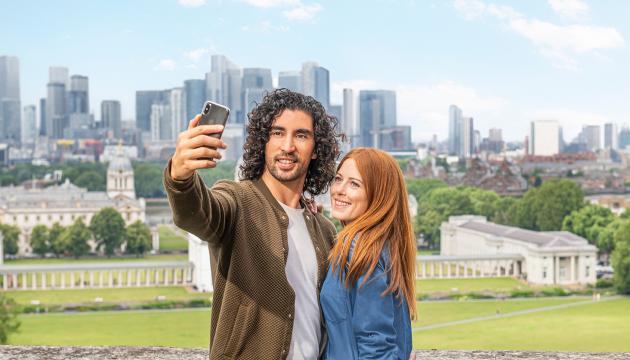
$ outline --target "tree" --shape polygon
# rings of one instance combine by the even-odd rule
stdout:
[[[33,252],[43,257],[50,251],[49,232],[48,228],[44,225],[36,225],[32,230],[30,238],[30,244]]]
[[[630,221],[624,221],[617,232],[614,238],[615,242],[615,249],[612,254],[612,264],[614,271],[614,276],[613,281],[618,291],[624,294],[630,294]]]
[[[66,245],[61,237],[61,235],[64,231],[66,229],[57,222],[56,221],[48,232],[48,241],[50,248],[50,252],[54,254],[58,258],[65,253],[66,249]]]
[[[469,196],[460,188],[441,187],[431,191],[429,195],[423,200],[419,202],[415,228],[417,232],[422,234],[431,247],[438,247],[440,239],[440,227],[442,222],[447,221],[450,216],[472,214],[473,212],[473,207]]]
[[[90,191],[101,191],[106,188],[105,177],[100,174],[97,171],[92,170],[84,172],[75,179],[75,185],[81,187],[86,188]]]
[[[128,226],[125,230],[125,234],[126,250],[127,253],[134,254],[138,257],[143,256],[151,247],[151,232],[148,226],[139,220]]]
[[[6,344],[11,333],[17,332],[20,326],[20,323],[18,319],[18,310],[14,300],[5,296],[4,294],[0,293],[0,344]]]
[[[514,226],[537,231],[559,231],[562,227],[564,218],[568,215],[584,206],[584,196],[582,190],[574,183],[568,180],[553,179],[546,182],[539,187],[528,190],[520,201],[515,204],[515,208],[509,211],[510,222]]]
[[[572,181],[566,180],[553,179],[544,183],[538,189],[533,205],[533,210],[536,215],[536,230],[545,231],[555,231],[561,229],[564,218],[572,212],[581,208],[584,206],[584,194],[580,187]]]
[[[90,231],[81,218],[78,218],[71,226],[67,227],[61,235],[61,240],[66,246],[67,251],[76,258],[87,254],[90,249],[88,242],[91,235]]]
[[[585,238],[592,244],[598,245],[598,242],[600,234],[607,226],[615,220],[615,217],[611,210],[598,205],[590,204],[578,210],[574,211],[563,219],[562,230],[571,232],[577,235]]]
[[[499,198],[495,204],[496,208],[494,216],[491,221],[498,224],[508,225],[512,225],[510,218],[510,211],[512,208],[516,208],[519,199],[509,196],[504,196]]]
[[[165,197],[165,193],[162,182],[164,166],[162,165],[150,163],[137,163],[136,161],[134,168],[134,176],[135,190],[138,197],[144,197],[148,198],[155,197]]]
[[[447,184],[441,180],[435,179],[406,179],[406,184],[408,193],[413,195],[419,203],[425,199],[429,195],[431,191],[438,188],[447,187]]]
[[[4,252],[6,254],[13,255],[17,254],[19,249],[18,244],[19,237],[21,232],[17,226],[12,225],[0,224],[0,230],[3,236]]]
[[[629,221],[620,218],[616,218],[603,229],[599,234],[597,241],[597,246],[600,252],[607,255],[611,254],[615,248],[615,236],[623,224]]]
[[[475,215],[485,216],[489,220],[494,218],[495,214],[497,211],[497,203],[500,198],[495,192],[477,188],[469,187],[463,189],[463,192],[469,196],[473,209],[472,212]]]
[[[92,219],[89,227],[96,241],[97,249],[104,248],[105,253],[109,258],[113,255],[115,251],[119,249],[123,240],[125,229],[125,224],[123,219],[119,212],[115,209],[110,207],[106,207],[99,211]]]

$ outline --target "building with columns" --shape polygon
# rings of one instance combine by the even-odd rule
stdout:
[[[29,239],[32,228],[37,225],[43,225],[50,227],[55,223],[65,226],[72,225],[77,218],[82,218],[85,224],[89,224],[93,216],[105,207],[115,208],[122,216],[127,225],[139,220],[146,222],[145,202],[143,198],[136,199],[135,192],[133,171],[129,158],[117,157],[110,161],[107,173],[107,191],[91,191],[75,186],[68,181],[64,183],[43,188],[30,188],[19,186],[0,187],[0,223],[19,226],[21,232],[18,255],[23,255],[31,253]],[[90,242],[93,251],[95,245]]]
[[[595,270],[597,254],[597,248],[589,243],[583,238],[568,232],[538,232],[496,224],[487,221],[483,216],[451,216],[448,222],[444,222],[441,227],[441,257],[464,257],[469,260],[476,258],[500,257],[505,261],[496,263],[500,268],[495,273],[520,275],[530,283],[544,285],[575,285],[594,284],[596,280]]]

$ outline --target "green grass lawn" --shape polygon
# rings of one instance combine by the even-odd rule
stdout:
[[[134,257],[114,257],[110,258],[104,257],[95,257],[74,259],[72,258],[67,258],[27,259],[4,260],[6,265],[44,265],[48,264],[52,265],[67,264],[95,263],[110,262],[127,262],[150,261],[187,261],[189,256],[182,254],[172,255],[168,254],[166,255],[146,255],[143,257],[138,258]]]
[[[19,317],[22,324],[19,333],[10,336],[10,344],[29,345],[116,345],[194,347],[207,347],[209,338],[210,308],[179,311],[108,312],[69,314],[26,315]]]
[[[416,293],[422,294],[426,294],[438,292],[452,292],[456,291],[462,293],[490,291],[495,292],[509,292],[516,289],[530,289],[528,285],[518,280],[508,277],[502,277],[498,278],[486,278],[464,279],[438,279],[416,280]]]
[[[212,296],[207,293],[189,292],[183,287],[174,287],[123,288],[119,289],[113,288],[91,289],[37,291],[14,291],[4,292],[5,295],[12,298],[17,302],[23,304],[30,304],[32,300],[39,300],[41,304],[50,305],[86,303],[94,303],[95,298],[101,297],[105,303],[133,303],[146,302],[155,300],[157,296],[166,296],[166,300],[182,300],[205,299]]]
[[[630,351],[630,342],[626,340],[630,334],[630,297],[618,300],[582,305],[570,308],[516,316],[511,318],[481,321],[472,324],[451,326],[445,328],[413,332],[414,348],[463,349],[500,349],[584,351]],[[210,309],[189,309],[172,311],[112,312],[70,314],[25,315],[20,317],[22,323],[21,332],[10,337],[9,344],[34,345],[141,345],[187,347],[207,347],[209,334]],[[586,300],[582,298],[563,298],[559,299],[536,299],[528,300],[421,302],[418,306],[420,318],[412,327],[491,315],[495,314],[498,307],[504,315],[513,311],[538,308]]]
[[[158,225],[158,231],[160,239],[160,250],[168,251],[187,250],[188,248],[188,242],[185,236],[184,236],[178,231],[172,227],[165,225]]]
[[[573,297],[568,298],[558,298],[523,300],[494,300],[472,301],[423,301],[418,303],[417,311],[418,315],[416,321],[412,322],[412,327],[416,327],[479,317],[496,315],[498,311],[499,313],[504,314],[516,311],[539,308],[543,307],[570,303],[587,300],[591,298]]]
[[[630,352],[630,297],[616,300],[582,305],[570,308],[474,323],[424,331],[418,331],[413,334],[414,349],[479,349],[562,351],[593,352]],[[457,307],[452,311],[459,311]]]

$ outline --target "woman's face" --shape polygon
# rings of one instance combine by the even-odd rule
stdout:
[[[368,203],[367,193],[361,176],[353,159],[346,159],[338,171],[333,181],[331,188],[332,216],[337,219],[346,223],[350,223],[367,211]]]

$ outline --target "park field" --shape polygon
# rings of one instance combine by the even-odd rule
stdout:
[[[13,298],[18,304],[29,304],[35,300],[44,305],[83,304],[94,303],[96,298],[101,298],[104,303],[133,303],[148,302],[156,300],[159,296],[163,296],[165,300],[179,301],[211,298],[212,294],[189,291],[185,288],[180,286],[162,287],[117,288],[87,289],[36,291],[16,291],[4,292],[7,296]]]
[[[412,324],[414,349],[504,349],[558,351],[630,351],[630,298],[613,298],[594,303],[589,297],[570,297],[541,299],[420,302],[418,306],[419,319]],[[139,345],[189,347],[206,347],[208,342],[210,309],[104,312],[69,314],[21,315],[22,326],[20,333],[11,335],[10,344],[39,345]]]

